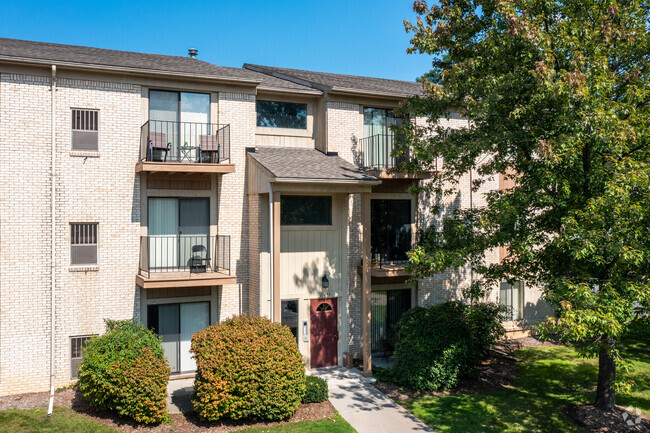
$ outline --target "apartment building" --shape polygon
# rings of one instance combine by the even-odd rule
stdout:
[[[286,69],[247,64],[242,68],[221,67],[199,60],[192,49],[186,58],[6,39],[0,41],[0,395],[47,390],[52,373],[56,387],[73,382],[85,339],[105,331],[104,319],[136,318],[162,336],[164,349],[174,376],[190,375],[196,366],[188,350],[193,332],[236,314],[264,315],[291,328],[309,368],[341,364],[344,353],[369,362],[371,352],[382,350],[402,312],[414,306],[458,297],[473,277],[469,271],[457,268],[409,286],[403,264],[419,227],[439,223],[443,214],[432,215],[428,198],[409,195],[408,188],[416,182],[429,182],[437,172],[407,178],[393,173],[391,126],[401,121],[392,112],[404,98],[422,91],[418,83]],[[537,289],[505,284],[490,291],[490,299],[512,305],[512,327],[533,322],[548,313]],[[457,197],[444,198],[444,209],[481,205],[485,191],[506,186],[501,179],[491,179],[480,192],[469,191],[469,172]],[[462,128],[467,122],[458,115],[440,121]],[[500,252],[494,250],[485,260],[498,261]]]

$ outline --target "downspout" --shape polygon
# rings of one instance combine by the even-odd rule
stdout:
[[[270,259],[270,286],[270,313],[269,317],[272,322],[274,321],[274,228],[273,213],[274,215],[273,206],[273,197],[274,193],[273,189],[273,185],[269,185],[269,223],[270,233],[269,237]]]
[[[472,175],[473,169],[473,164],[470,168],[469,175],[469,193],[470,211],[473,210],[473,179]],[[474,281],[474,275],[473,264],[470,270],[470,294],[473,287]],[[471,125],[471,123],[469,119],[468,120],[468,129],[470,129]],[[473,299],[470,299],[470,302],[473,303]]]
[[[469,176],[469,197],[470,211],[473,210],[473,176],[472,178],[473,167],[470,167]],[[473,266],[472,264],[470,271],[470,291],[473,287],[474,281],[474,273]],[[472,299],[469,300],[472,305],[474,301],[472,297]]]
[[[55,298],[56,276],[55,270],[56,266],[55,259],[56,246],[55,242],[56,228],[56,194],[56,185],[55,181],[56,173],[56,144],[55,140],[56,86],[56,66],[52,64],[51,97],[51,196],[51,255],[50,259],[51,275],[51,319],[50,352],[50,395],[47,415],[50,417],[53,412],[53,408],[55,388]]]

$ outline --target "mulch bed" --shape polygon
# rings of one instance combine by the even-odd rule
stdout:
[[[612,412],[604,412],[596,408],[592,405],[572,405],[565,409],[565,415],[575,424],[581,428],[593,433],[625,433],[650,432],[650,419],[643,414],[624,408],[620,406],[616,406],[616,410]]]
[[[129,419],[112,412],[98,412],[88,406],[78,390],[74,389],[67,389],[55,394],[55,406],[70,408],[86,417],[94,420],[119,431],[131,433],[166,433],[170,432],[179,433],[209,432],[214,433],[230,432],[251,427],[264,427],[299,421],[327,419],[335,416],[335,410],[329,402],[302,404],[289,420],[277,422],[270,422],[254,419],[206,423],[199,420],[195,413],[171,414],[172,423],[152,426],[143,426]],[[49,393],[30,393],[0,397],[0,410],[11,409],[43,409],[47,407],[49,397]]]

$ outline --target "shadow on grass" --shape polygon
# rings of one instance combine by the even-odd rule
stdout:
[[[519,366],[519,375],[512,386],[497,391],[474,394],[454,394],[413,399],[403,404],[419,418],[441,433],[490,432],[582,432],[565,417],[565,410],[569,405],[592,403],[595,397],[598,369],[596,360],[579,357],[575,349],[569,346],[557,346],[523,349],[515,353],[524,360]],[[648,413],[650,409],[650,352],[648,332],[634,331],[621,340],[620,346],[625,357],[633,363],[633,371],[629,377],[636,382],[636,389],[628,394],[617,394],[617,404],[625,406],[631,405]]]

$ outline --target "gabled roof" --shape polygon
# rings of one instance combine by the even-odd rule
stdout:
[[[350,183],[367,183],[372,185],[381,183],[378,179],[338,156],[325,154],[315,149],[262,147],[248,153],[258,164],[265,168],[274,182],[317,182],[333,184]]]
[[[168,73],[175,75],[183,75],[244,82],[255,84],[261,82],[264,77],[247,69],[217,66],[194,58],[186,57],[132,52],[81,46],[57,44],[4,38],[0,38],[0,60],[17,61],[31,63],[57,63],[64,65],[131,72]]]
[[[309,71],[250,64],[246,63],[243,68],[267,74],[271,76],[314,88],[327,92],[335,92],[396,97],[404,97],[422,94],[422,83],[396,80],[339,74]]]

